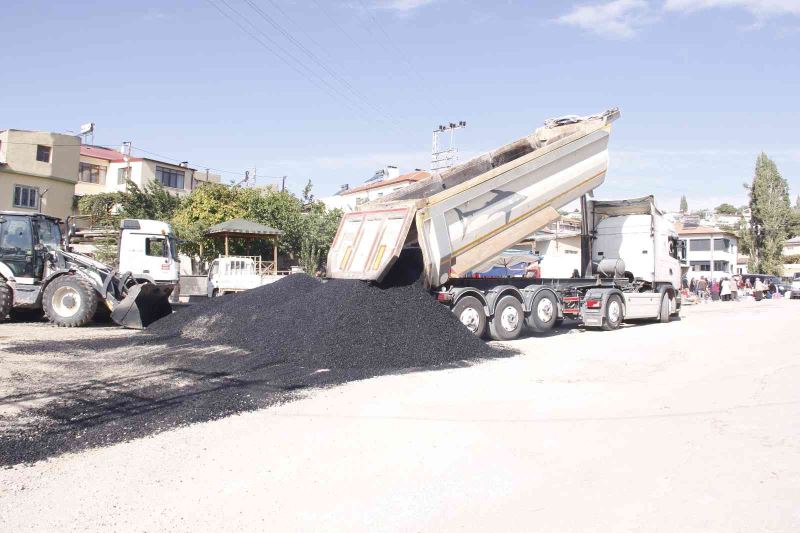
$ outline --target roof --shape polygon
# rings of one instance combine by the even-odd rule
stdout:
[[[220,223],[210,227],[206,232],[206,235],[218,235],[222,236],[226,235],[237,236],[276,236],[283,235],[284,232],[253,221],[237,218]]]
[[[680,235],[692,235],[715,234],[723,234],[737,236],[733,232],[709,226],[696,226],[686,227],[681,223],[675,223],[675,231]]]
[[[343,191],[340,194],[341,196],[362,192],[376,188],[379,188],[398,183],[407,182],[417,182],[429,177],[431,174],[425,171],[416,171],[404,174],[397,177],[376,182],[370,182],[354,188]]]
[[[797,237],[794,237],[785,241],[785,244],[800,244],[800,236],[795,236]]]
[[[188,170],[197,170],[189,167],[184,167],[176,163],[169,162],[150,158],[134,157],[129,157],[126,161],[125,154],[116,150],[100,146],[88,145],[81,145],[80,150],[80,155],[105,160],[111,162],[136,162],[145,160],[153,161],[176,167],[186,168]]]

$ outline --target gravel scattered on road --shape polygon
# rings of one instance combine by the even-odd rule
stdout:
[[[305,275],[293,275],[273,284],[191,306],[153,324],[146,333],[127,338],[112,337],[66,343],[50,341],[19,343],[10,349],[18,354],[66,353],[81,372],[70,372],[70,363],[64,365],[65,376],[46,386],[28,387],[25,374],[14,376],[18,383],[14,393],[0,399],[0,403],[14,403],[24,411],[0,420],[0,465],[29,462],[71,451],[128,440],[194,422],[209,420],[290,400],[308,388],[333,385],[389,373],[468,365],[477,360],[506,356],[511,352],[492,348],[473,336],[450,312],[416,284],[385,285],[381,288],[360,281],[332,280],[324,283]],[[84,364],[94,357],[98,364]]]

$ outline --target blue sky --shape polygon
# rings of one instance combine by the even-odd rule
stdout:
[[[674,208],[684,192],[692,208],[747,202],[742,183],[750,180],[756,155],[763,150],[773,157],[790,185],[793,199],[800,191],[800,65],[800,0],[615,0],[611,1],[345,0],[195,0],[120,2],[5,0],[2,10],[0,128],[74,130],[88,120],[97,123],[96,143],[114,146],[131,139],[133,146],[202,167],[223,169],[226,180],[255,167],[260,176],[286,176],[296,192],[311,177],[318,195],[334,193],[340,183],[360,183],[382,165],[395,164],[405,171],[430,164],[430,131],[440,123],[465,120],[469,125],[457,135],[462,160],[527,134],[551,116],[592,113],[617,105],[623,110],[612,137],[610,173],[598,197],[626,197],[654,193],[663,207]]]

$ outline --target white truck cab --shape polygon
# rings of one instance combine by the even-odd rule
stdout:
[[[148,281],[156,284],[177,287],[179,281],[180,263],[178,257],[177,241],[170,224],[155,220],[133,219],[125,219],[121,221],[118,249],[118,271],[123,272],[130,271],[135,278]]]

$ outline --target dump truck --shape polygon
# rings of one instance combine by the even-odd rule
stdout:
[[[677,235],[657,208],[653,197],[607,202],[594,201],[588,196],[604,182],[608,166],[608,146],[612,123],[621,115],[616,108],[588,117],[571,116],[548,120],[530,135],[381,198],[344,215],[328,255],[327,276],[337,279],[358,279],[380,284],[408,274],[397,269],[408,269],[411,263],[403,257],[416,257],[422,283],[475,334],[502,341],[517,338],[525,325],[536,332],[544,333],[565,317],[580,318],[586,326],[616,330],[624,319],[647,318],[668,321],[679,309],[680,262]],[[580,200],[583,212],[580,277],[565,279],[534,279],[522,277],[476,277],[470,272],[558,218],[560,208]]]
[[[172,289],[135,278],[130,272],[121,272],[87,256],[67,250],[62,239],[61,221],[57,218],[45,215],[2,210],[0,214],[0,321],[10,314],[41,311],[52,324],[67,327],[83,326],[92,320],[100,304],[110,312],[110,317],[116,324],[135,329],[141,329],[172,312],[168,299]]]

